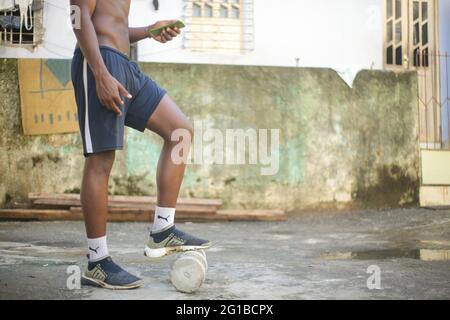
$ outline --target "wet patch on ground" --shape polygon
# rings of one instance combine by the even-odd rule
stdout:
[[[379,260],[390,259],[407,258],[425,261],[450,261],[450,250],[442,249],[381,249],[379,250],[353,251],[348,251],[326,252],[321,255],[321,259],[332,260],[349,260],[353,259],[358,260]]]

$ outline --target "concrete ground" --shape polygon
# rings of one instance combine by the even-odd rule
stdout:
[[[0,222],[0,299],[39,299],[450,299],[450,263],[449,258],[450,242],[450,210],[440,210],[410,209],[331,214],[305,214],[290,218],[289,222],[273,223],[229,223],[179,224],[182,229],[214,240],[215,246],[207,252],[208,261],[210,266],[206,281],[198,293],[188,295],[177,292],[171,284],[168,275],[170,263],[175,257],[170,257],[156,261],[149,261],[143,255],[143,247],[146,241],[148,225],[137,223],[109,224],[110,249],[114,258],[129,270],[146,279],[144,287],[133,291],[112,291],[94,288],[82,288],[78,290],[69,290],[66,285],[68,265],[85,266],[85,245],[83,224],[78,222]],[[368,290],[367,280],[370,275],[366,272],[370,265],[380,269],[381,289]],[[440,261],[422,261],[419,249],[430,249],[431,254]]]

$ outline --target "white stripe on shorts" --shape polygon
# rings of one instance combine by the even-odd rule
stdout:
[[[85,119],[84,132],[86,148],[86,152],[89,153],[93,153],[92,143],[90,131],[89,120],[89,112],[88,85],[88,76],[87,61],[84,57],[83,68],[83,78],[85,97]]]

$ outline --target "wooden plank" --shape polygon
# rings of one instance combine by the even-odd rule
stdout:
[[[176,213],[180,215],[195,213],[202,214],[215,214],[217,211],[217,207],[213,206],[204,206],[194,205],[178,204],[176,207]],[[112,203],[108,205],[109,209],[126,209],[130,210],[137,209],[154,211],[154,206],[144,205],[135,205],[131,206],[128,204],[120,204]]]
[[[83,221],[83,215],[81,211],[77,212],[72,212],[68,210],[49,210],[27,209],[28,210],[20,209],[12,209],[10,210],[0,210],[0,220],[27,220],[50,221]],[[149,222],[150,215],[145,215],[141,212],[129,213],[119,214],[112,214],[108,216],[108,221],[113,222]]]
[[[217,215],[206,215],[208,216],[202,215],[192,215],[180,216],[176,215],[175,218],[175,222],[228,222],[230,221],[228,217],[226,216],[219,215],[215,214]]]
[[[287,221],[289,217],[285,216],[263,216],[265,215],[259,216],[251,215],[245,216],[247,215],[242,215],[236,216],[238,215],[234,215],[228,216],[230,215],[224,215],[227,219],[229,221],[234,221],[239,222],[237,221],[255,222],[259,222],[257,221],[264,222],[278,222]]]
[[[30,203],[22,202],[15,202],[15,200],[12,204],[11,210],[12,209],[32,209],[32,207]]]
[[[108,208],[108,217],[113,219],[109,221],[143,221],[147,222],[153,220],[153,215],[154,211],[147,209],[125,208]],[[182,212],[178,213],[178,211],[175,216],[175,221],[205,220],[214,220],[215,216],[216,216],[215,212],[211,213]],[[82,209],[79,207],[71,207],[70,210],[72,212],[78,214],[82,213]],[[221,217],[218,217],[218,220],[225,220]]]
[[[237,210],[221,210],[217,211],[217,215],[226,216],[229,221],[286,221],[288,218],[284,211],[278,210],[247,210],[239,209]]]
[[[62,194],[42,193],[29,193],[28,195],[28,199],[32,200],[39,199],[67,199],[78,200],[80,199],[80,195],[78,194]]]
[[[252,216],[260,216],[265,215],[276,216],[285,215],[285,212],[282,210],[274,210],[254,209],[230,209],[228,210],[218,210],[217,213],[220,214],[235,216],[243,215]]]
[[[5,209],[0,211],[0,219],[28,220],[53,221],[73,221],[82,220],[83,218],[82,214],[75,214],[67,210],[47,210],[25,209]]]
[[[258,215],[233,215],[217,214],[212,216],[197,216],[199,217],[191,216],[176,216],[176,221],[179,222],[234,222],[232,221],[239,222],[278,222],[287,221],[288,217],[285,215],[272,216],[266,215],[256,216]]]
[[[0,210],[0,220],[28,220],[51,221],[83,221],[83,213],[75,207],[74,210],[50,210],[28,209],[6,209]],[[113,222],[148,222],[153,220],[153,212],[144,210],[130,211],[123,210],[119,211],[109,212],[108,217],[108,221]],[[191,216],[185,215],[176,216],[176,222],[191,221],[204,221],[217,220],[221,221],[226,220],[226,217],[219,217],[214,220],[213,215],[195,214],[189,215]]]
[[[38,199],[34,201],[33,205],[35,208],[50,209],[62,209],[60,208],[69,209],[72,207],[80,207],[81,205],[80,201],[68,199],[69,200],[61,199]],[[196,205],[178,204],[176,210],[178,214],[201,213],[208,214],[216,212],[217,208],[216,206],[204,206]],[[135,204],[108,202],[108,209],[118,209],[122,208],[130,210],[153,210],[154,204]]]
[[[271,214],[258,214],[254,211],[246,214],[241,210],[235,211],[226,210],[220,214],[204,214],[176,215],[176,222],[214,222],[237,221],[283,221],[287,220],[287,216],[279,213]],[[80,208],[71,208],[74,210],[49,210],[27,209],[22,209],[0,210],[0,219],[27,220],[52,221],[81,221],[84,219]],[[124,208],[122,209],[116,209],[110,212],[108,216],[108,221],[113,222],[148,222],[152,220],[152,210],[128,210]]]
[[[51,207],[56,207],[54,208],[61,207],[80,206],[80,200],[64,199],[37,199],[33,201],[33,206],[36,207],[42,208]]]
[[[156,197],[146,196],[109,196],[108,199],[111,202],[117,203],[121,203],[146,204],[156,204]],[[219,199],[213,199],[191,198],[179,198],[176,205],[195,205],[214,206],[219,207],[223,205],[223,201]],[[61,200],[80,200],[80,194],[59,194],[37,193],[29,193],[28,198],[31,200],[45,199],[54,200],[58,199]]]

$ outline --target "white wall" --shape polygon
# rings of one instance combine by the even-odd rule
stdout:
[[[182,38],[167,45],[158,44],[151,41],[145,41],[140,44],[140,61],[203,63],[236,64],[291,66],[296,66],[296,58],[300,58],[300,66],[346,68],[382,68],[382,0],[280,0],[276,1],[254,0],[255,51],[244,55],[230,54],[226,55],[198,53],[182,50]],[[131,21],[136,24],[148,23],[146,16],[150,20],[177,18],[182,17],[182,0],[167,0],[161,1],[160,12],[155,14],[149,0],[134,0],[132,8]]]
[[[280,0],[276,1],[254,0],[255,17],[254,24],[254,51],[247,54],[208,54],[191,52],[182,48],[183,41],[181,37],[171,43],[162,45],[151,40],[142,41],[139,47],[139,57],[141,61],[184,63],[237,64],[254,65],[295,66],[297,57],[301,66],[316,67],[330,67],[340,70],[358,70],[362,68],[382,68],[382,31],[381,0]],[[76,39],[67,24],[68,11],[64,9],[68,6],[69,0],[45,0],[44,25],[46,30],[43,44],[34,54],[24,49],[14,49],[0,46],[0,57],[71,58]],[[183,0],[161,0],[159,12],[155,12],[151,0],[132,0],[130,19],[130,26],[147,25],[162,19],[180,18],[183,14]]]

